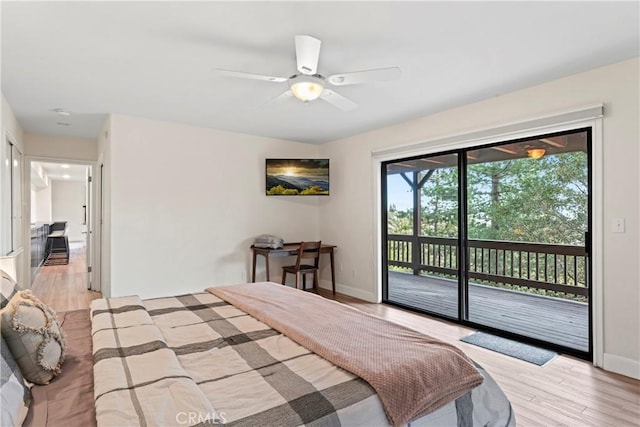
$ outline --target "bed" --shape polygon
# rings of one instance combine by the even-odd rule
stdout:
[[[179,425],[279,426],[310,425],[376,426],[382,425],[439,426],[515,426],[515,418],[509,401],[489,374],[454,347],[418,333],[316,295],[270,283],[208,288],[207,292],[143,300],[135,296],[96,300],[92,304],[90,313],[82,311],[62,315],[62,326],[69,340],[67,358],[61,375],[49,384],[32,388],[33,401],[25,425]],[[378,340],[388,340],[388,334],[408,338],[409,344],[378,352]],[[423,349],[419,355],[413,354],[413,347]]]

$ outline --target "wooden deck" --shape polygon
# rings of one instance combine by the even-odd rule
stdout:
[[[472,284],[469,288],[469,320],[478,323],[582,351],[588,351],[588,304],[582,303]],[[457,281],[389,271],[389,300],[418,309],[433,312],[450,317],[457,318]]]

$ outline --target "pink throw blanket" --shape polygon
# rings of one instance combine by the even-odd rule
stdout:
[[[458,348],[408,328],[387,321],[322,297],[270,282],[248,284],[210,288],[206,290],[244,311],[334,364],[364,379],[376,390],[391,424],[401,425],[433,411],[466,393],[482,383],[483,378],[466,355]]]

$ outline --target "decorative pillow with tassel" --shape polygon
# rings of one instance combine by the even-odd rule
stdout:
[[[25,379],[30,382],[37,384],[48,384],[53,377],[59,373],[65,356],[65,344],[60,326],[55,312],[39,300],[29,291],[20,291],[13,296],[5,308],[0,312],[2,335]]]

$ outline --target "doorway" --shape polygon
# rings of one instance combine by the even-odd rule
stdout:
[[[91,291],[97,287],[92,278],[93,250],[91,237],[93,228],[92,213],[93,200],[92,165],[41,159],[29,161],[30,219],[31,250],[30,255],[31,286],[34,293],[55,309],[62,311],[88,307],[89,300],[99,297],[99,293]]]
[[[589,254],[591,219],[591,128],[580,129],[382,163],[383,301],[445,318],[589,359],[592,355],[591,330],[591,268]]]

